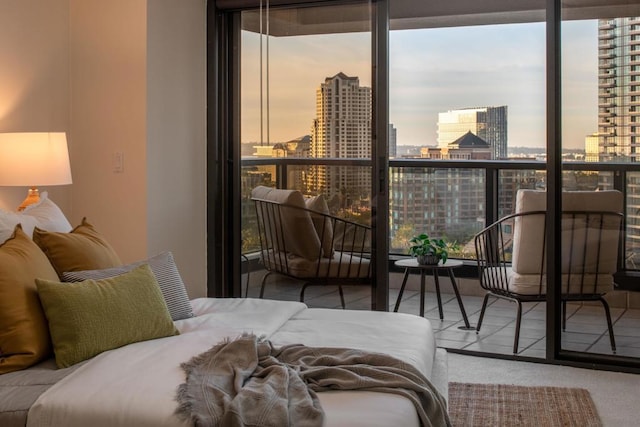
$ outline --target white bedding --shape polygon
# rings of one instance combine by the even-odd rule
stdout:
[[[186,380],[180,364],[205,351],[228,336],[232,338],[244,332],[264,335],[277,345],[300,343],[313,346],[347,347],[386,353],[411,363],[430,378],[435,354],[435,340],[428,321],[416,316],[392,313],[340,310],[308,309],[303,303],[254,299],[212,299],[202,298],[191,301],[196,317],[175,322],[180,335],[132,344],[100,354],[40,396],[29,412],[27,427],[75,426],[106,427],[126,426],[153,427],[189,425],[172,414],[176,408],[175,394],[178,386]],[[399,396],[381,393],[340,391],[320,393],[319,397],[325,411],[327,426],[419,426],[418,419],[411,402]]]

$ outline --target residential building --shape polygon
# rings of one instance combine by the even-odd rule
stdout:
[[[640,157],[640,17],[624,17],[622,18],[602,19],[598,20],[598,135],[601,161],[618,161],[637,162]]]
[[[508,157],[507,150],[507,106],[501,106],[497,107],[487,107],[467,108],[438,113],[438,146],[445,147],[459,138],[468,132],[471,132],[488,143],[492,149],[492,158],[497,159],[505,159]]]
[[[400,168],[392,170],[390,190],[390,226],[391,242],[402,229],[412,229],[415,233],[426,232],[431,235],[445,235],[452,239],[465,244],[472,240],[473,235],[483,227],[483,220],[485,213],[485,199],[482,190],[486,178],[476,170],[462,169]],[[443,148],[435,147],[422,147],[420,157],[436,160],[491,160],[491,148],[487,142],[469,131]],[[404,249],[400,247],[391,247],[396,251]]]
[[[310,156],[316,158],[371,158],[371,88],[360,86],[358,77],[350,77],[341,72],[331,77],[327,77],[316,91],[316,117],[313,121],[311,129]],[[371,173],[367,168],[316,166],[310,172],[311,177],[307,191],[313,194],[323,194],[329,199],[340,196],[349,205],[356,201],[369,198],[371,186]]]
[[[389,157],[394,159],[397,155],[397,130],[391,122],[389,125]]]
[[[601,162],[640,162],[640,17],[622,17],[598,20],[598,135],[599,157]],[[627,199],[628,231],[627,238],[630,243],[630,252],[640,252],[640,192],[634,190]],[[628,186],[635,189],[640,188],[640,179],[636,173],[629,177]]]
[[[599,137],[598,133],[593,133],[585,137],[585,162],[599,162]]]

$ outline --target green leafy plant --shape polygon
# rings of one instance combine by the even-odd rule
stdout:
[[[415,257],[428,256],[435,256],[438,260],[442,260],[445,264],[447,262],[449,251],[458,250],[459,248],[456,242],[453,243],[447,242],[443,239],[431,238],[426,234],[424,233],[417,236],[412,237],[409,242],[411,246],[409,248],[409,254]]]

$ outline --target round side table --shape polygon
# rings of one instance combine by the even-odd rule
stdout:
[[[444,265],[442,262],[432,265],[423,265],[418,263],[416,258],[400,259],[394,263],[396,267],[404,268],[404,276],[398,297],[395,305],[394,312],[397,312],[405,289],[410,270],[415,269],[420,270],[421,279],[420,286],[420,316],[424,316],[425,282],[425,274],[430,271],[434,279],[440,319],[443,320],[443,312],[439,282],[439,276],[438,271],[445,270],[449,276],[463,319],[465,326],[461,326],[460,329],[466,329],[470,330],[475,328],[470,326],[457,285],[453,271],[453,269],[463,265],[463,261],[449,259]]]

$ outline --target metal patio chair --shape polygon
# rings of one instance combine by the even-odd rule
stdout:
[[[262,262],[267,272],[262,280],[259,298],[263,298],[267,278],[274,274],[280,274],[301,281],[300,301],[304,302],[305,291],[310,286],[338,286],[342,308],[346,308],[342,286],[351,285],[371,285],[370,247],[371,230],[368,226],[330,215],[327,208],[319,210],[308,209],[309,201],[315,201],[319,199],[305,199],[299,191],[274,189],[260,186],[252,190],[252,199],[255,204],[261,249],[260,253]],[[320,199],[320,206],[326,206],[324,199]]]
[[[516,302],[517,308],[513,354],[517,353],[518,349],[523,302],[545,302],[547,286],[546,265],[546,233],[545,192],[532,190],[520,190],[517,195],[516,213],[507,216],[485,228],[475,236],[475,246],[481,287],[487,290],[476,329],[480,331],[490,296]],[[621,238],[623,220],[622,207],[622,193],[615,191],[590,192],[563,192],[563,210],[561,223],[562,245],[561,262],[562,274],[561,293],[563,313],[563,330],[566,329],[566,302],[571,301],[599,301],[604,307],[612,352],[617,352],[609,306],[603,295],[613,289]]]

